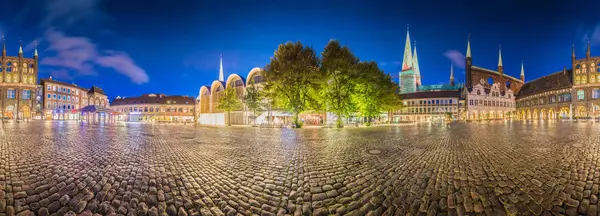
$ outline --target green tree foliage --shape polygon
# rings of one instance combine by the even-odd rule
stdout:
[[[219,99],[219,103],[217,107],[218,109],[222,109],[228,113],[228,126],[231,126],[231,111],[233,111],[241,108],[241,103],[236,93],[236,89],[234,88],[228,88],[220,95]]]
[[[249,110],[251,110],[254,116],[254,120],[253,124],[256,124],[256,117],[258,113],[263,111],[265,106],[264,95],[259,86],[256,86],[251,80],[251,82],[246,88],[246,93],[244,97],[243,102],[245,103]]]
[[[335,40],[330,40],[322,53],[322,63],[321,68],[325,76],[322,83],[321,100],[326,107],[326,111],[334,113],[337,116],[336,127],[343,127],[342,118],[347,117],[354,111],[354,105],[352,99],[352,95],[354,92],[355,79],[357,78],[356,67],[358,60],[347,46],[342,47],[339,42]]]
[[[270,62],[265,68],[265,78],[267,82],[265,87],[270,94],[276,105],[294,114],[293,123],[299,128],[301,124],[298,117],[301,112],[311,109],[320,109],[320,104],[315,94],[318,90],[319,86],[319,81],[322,77],[319,68],[319,61],[313,49],[305,46],[298,42],[288,42],[279,46]]]
[[[381,112],[387,111],[398,108],[401,104],[399,94],[398,95],[396,84],[391,81],[391,77],[380,70],[375,62],[362,62],[357,65],[357,68],[359,75],[357,79],[356,78],[355,92],[352,96],[352,100],[356,105],[358,113],[363,117],[367,118],[367,125],[370,125],[370,120],[381,114]]]

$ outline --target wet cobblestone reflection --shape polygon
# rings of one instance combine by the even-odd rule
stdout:
[[[414,126],[332,129],[195,128],[188,126],[174,126],[134,124],[107,126],[62,122],[35,122],[24,124],[3,124],[0,133],[0,215],[252,215],[326,215],[330,214],[371,215],[529,215],[597,215],[600,178],[599,136],[600,124],[582,123],[521,123],[458,124],[448,128],[433,126]]]

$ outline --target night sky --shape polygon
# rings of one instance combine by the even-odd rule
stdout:
[[[17,55],[19,39],[23,41],[26,56],[33,56],[34,39],[39,41],[40,77],[45,78],[52,75],[54,79],[89,87],[93,84],[103,87],[111,99],[117,96],[134,96],[146,93],[197,96],[199,88],[218,78],[219,56],[223,53],[225,76],[236,72],[245,77],[252,68],[266,65],[277,46],[287,41],[300,41],[320,53],[329,39],[336,39],[348,46],[362,61],[376,61],[384,71],[392,74],[396,81],[402,58],[407,24],[410,25],[411,40],[416,41],[423,84],[436,84],[448,82],[451,61],[455,60],[455,78],[460,81],[464,80],[464,59],[467,37],[471,33],[472,51],[474,65],[495,69],[498,61],[498,45],[502,47],[504,69],[507,74],[518,77],[524,60],[526,81],[570,67],[571,47],[575,45],[578,58],[584,57],[588,37],[591,42],[592,55],[600,55],[600,1],[520,1],[516,0],[502,1],[319,1],[248,0],[238,1],[196,0],[146,1],[124,0],[3,0],[0,9],[0,33],[6,36],[8,55]]]

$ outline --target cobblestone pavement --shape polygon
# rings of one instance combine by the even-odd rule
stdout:
[[[373,215],[597,215],[600,178],[599,135],[600,124],[582,123],[524,123],[456,124],[449,128],[427,125],[413,126],[333,129],[301,129],[215,128],[133,124],[106,126],[64,122],[34,122],[21,124],[5,123],[0,131],[0,215],[287,215],[326,215],[330,214]]]

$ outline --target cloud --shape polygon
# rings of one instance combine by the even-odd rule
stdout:
[[[143,69],[137,66],[127,53],[115,51],[107,51],[108,56],[98,56],[95,62],[100,65],[106,67],[112,68],[118,72],[127,76],[131,79],[131,81],[137,84],[141,84],[149,82],[149,77]]]
[[[400,61],[393,61],[392,64],[396,65],[400,65],[403,63]]]
[[[600,45],[600,23],[599,23],[591,30],[585,35],[588,36],[589,36],[589,40],[592,46],[593,45]]]
[[[45,8],[46,14],[40,25],[43,27],[58,26],[56,25],[67,26],[73,25],[79,21],[92,22],[99,22],[108,17],[104,12],[100,10],[99,4],[100,0],[45,0]]]
[[[388,64],[386,62],[382,62],[378,64],[380,64],[380,66],[386,66]]]
[[[39,64],[54,68],[61,76],[66,76],[71,77],[83,75],[93,75],[97,74],[95,70],[98,67],[110,68],[130,78],[133,83],[140,84],[149,82],[149,77],[143,69],[136,65],[132,58],[127,53],[120,51],[113,51],[111,50],[100,53],[96,45],[89,38],[83,37],[74,37],[68,36],[61,32],[51,29],[46,32],[43,39],[48,42],[48,48],[45,50],[54,53],[54,55],[47,55],[42,58]]]
[[[453,62],[454,66],[464,69],[465,67],[465,55],[464,55],[460,52],[456,50],[450,50],[442,54],[445,56]]]

